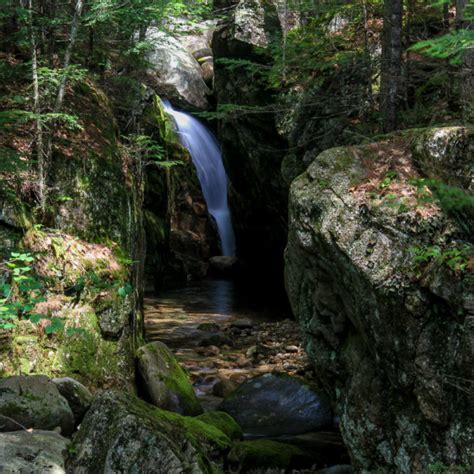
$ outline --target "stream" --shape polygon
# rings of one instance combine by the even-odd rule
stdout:
[[[158,340],[164,343],[174,352],[182,366],[188,370],[198,398],[206,409],[214,409],[226,394],[247,379],[260,374],[276,371],[301,375],[311,375],[311,369],[301,346],[298,326],[282,308],[269,300],[258,296],[251,289],[239,286],[234,281],[221,279],[208,279],[164,288],[159,294],[148,294],[145,299],[145,334],[148,342]]]

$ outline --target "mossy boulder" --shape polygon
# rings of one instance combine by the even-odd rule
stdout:
[[[65,465],[64,455],[70,440],[53,431],[35,430],[33,432],[19,431],[4,433],[0,433],[0,465],[4,473],[30,473],[53,474],[60,474],[65,472]]]
[[[234,445],[228,457],[230,465],[238,472],[244,473],[259,469],[277,469],[285,471],[292,469],[298,469],[310,467],[312,463],[312,458],[298,447],[289,444],[268,440],[256,440],[254,441],[246,441],[240,442]]]
[[[243,433],[241,428],[235,420],[228,414],[224,412],[220,411],[210,411],[198,416],[196,419],[215,427],[224,433],[232,440],[239,440],[243,438]]]
[[[137,352],[138,369],[142,377],[149,395],[153,403],[158,407],[185,415],[198,415],[202,412],[202,408],[195,394],[187,374],[179,364],[172,353],[165,344],[157,341],[145,345],[139,348]]]
[[[74,427],[74,417],[71,409],[66,399],[61,395],[56,386],[47,376],[16,376],[0,379],[0,431],[15,431],[29,428],[51,430],[59,427],[65,436],[72,434]]]
[[[186,417],[154,407],[133,396],[117,392],[107,391],[100,394],[93,402],[82,423],[79,432],[74,436],[66,471],[72,473],[82,470],[86,472],[134,472],[138,473],[161,472],[186,472],[210,474],[217,471],[213,461],[222,464],[224,454],[230,449],[231,441],[226,435],[214,427],[194,418]]]

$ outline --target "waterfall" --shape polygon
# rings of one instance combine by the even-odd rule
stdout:
[[[169,101],[163,101],[165,111],[174,118],[181,143],[189,150],[201,187],[209,212],[214,219],[216,223],[223,256],[235,256],[235,240],[227,196],[227,178],[223,164],[219,145],[214,135],[200,121],[188,114],[174,110]]]

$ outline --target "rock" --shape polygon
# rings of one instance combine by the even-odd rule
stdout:
[[[268,111],[274,108],[274,91],[262,85],[262,81],[255,80],[254,72],[242,66],[237,72],[222,61],[227,59],[250,61],[256,70],[266,71],[272,60],[268,46],[272,39],[282,35],[275,3],[261,0],[241,0],[237,2],[226,1],[222,11],[228,16],[219,24],[214,33],[212,44],[214,56],[214,88],[217,105],[238,104],[251,108],[263,108],[267,113],[260,114],[229,114],[219,121],[219,138],[230,182],[230,204],[236,236],[239,246],[239,258],[242,267],[248,264],[250,271],[245,272],[247,281],[250,277],[257,285],[278,283],[279,287],[275,293],[285,294],[280,277],[283,266],[281,257],[286,241],[287,198],[288,188],[281,176],[280,166],[287,144],[277,131],[275,116]]]
[[[71,409],[74,416],[75,425],[77,426],[81,421],[90,405],[92,399],[92,395],[86,387],[79,382],[69,377],[57,378],[51,380],[57,387],[59,392],[67,401]]]
[[[291,345],[285,347],[285,351],[291,353],[295,353],[299,352],[299,348],[297,346]]]
[[[202,413],[202,409],[187,376],[186,372],[183,370],[170,350],[162,342],[152,342],[139,348],[137,352],[138,369],[143,379],[149,395],[153,403],[157,406],[164,409],[187,415],[197,415]]]
[[[216,333],[220,331],[220,327],[219,324],[211,322],[206,322],[198,325],[197,328],[199,330],[207,332]]]
[[[253,322],[249,319],[247,319],[243,318],[245,319],[240,319],[236,320],[231,323],[231,328],[236,328],[241,330],[254,328],[253,327]]]
[[[200,415],[195,419],[202,421],[207,424],[214,426],[228,436],[232,441],[239,440],[243,438],[243,433],[241,428],[231,416],[224,412],[218,411],[210,411]]]
[[[155,82],[154,87],[157,93],[169,99],[178,105],[183,107],[204,110],[208,108],[207,96],[211,93],[203,79],[201,67],[196,60],[176,38],[154,28],[148,28],[147,39],[153,46],[147,57],[151,65],[150,73],[154,75]]]
[[[35,430],[32,432],[18,431],[12,432],[0,433],[0,465],[2,473],[8,474],[12,473],[23,473],[60,474],[65,473],[64,461],[64,457],[69,441],[56,432],[52,431]]]
[[[128,324],[132,310],[130,299],[128,297],[118,301],[98,314],[98,322],[102,334],[105,338],[118,339],[124,329]]]
[[[73,433],[74,427],[74,417],[67,401],[60,393],[57,387],[48,377],[39,375],[30,376],[14,376],[0,379],[0,431],[14,431],[29,428],[46,430],[61,429],[61,433],[67,436]]]
[[[312,458],[298,447],[283,443],[269,440],[258,440],[254,441],[245,441],[235,444],[228,455],[229,463],[236,472],[247,472],[256,469],[263,469],[278,468],[286,471],[289,470],[310,467],[312,463]]]
[[[196,474],[214,472],[218,467],[211,465],[211,460],[222,464],[223,454],[229,449],[231,442],[227,436],[215,427],[197,419],[158,409],[131,395],[112,391],[105,391],[95,398],[81,425],[80,429],[74,437],[67,463],[67,472],[71,474],[78,472],[104,472],[108,473],[123,472],[134,472],[138,474],[191,472]]]
[[[226,275],[230,276],[237,270],[238,262],[237,257],[227,256],[214,256],[209,259],[209,263],[211,268],[215,274],[220,275]]]
[[[426,130],[405,131],[402,138],[357,147],[329,149],[318,155],[306,172],[293,182],[290,193],[290,221],[285,273],[286,284],[293,311],[301,327],[306,349],[322,388],[332,401],[355,471],[378,471],[416,472],[426,470],[433,460],[447,460],[448,464],[469,465],[472,459],[474,436],[469,391],[448,387],[447,380],[461,380],[472,368],[472,341],[464,329],[472,315],[473,287],[468,272],[452,272],[447,265],[432,260],[420,265],[414,258],[413,248],[432,248],[449,249],[473,238],[465,229],[465,221],[458,222],[439,206],[418,201],[410,178],[430,175],[434,161],[441,173],[458,174],[457,165],[467,171],[466,158],[450,156],[449,136],[456,143],[464,136],[464,151],[473,146],[472,135],[449,128],[443,132]],[[384,196],[392,192],[405,203],[405,208],[385,205]],[[379,185],[386,176],[385,168],[398,174],[383,193]],[[434,154],[431,147],[438,138],[442,144]],[[416,149],[414,157],[406,145],[412,141]]]
[[[225,398],[226,397],[236,390],[239,384],[235,381],[229,379],[225,379],[221,378],[214,384],[213,389],[213,394],[218,397]]]
[[[213,334],[205,338],[200,342],[200,346],[206,347],[207,346],[221,346],[225,345],[232,346],[233,344],[233,340],[228,337],[222,334]]]
[[[315,393],[306,385],[298,379],[293,377],[273,374],[266,374],[254,378],[245,382],[220,405],[219,409],[228,413],[238,422],[246,435],[259,436],[277,436],[285,434],[297,434],[320,429],[330,424],[332,420],[330,407]]]

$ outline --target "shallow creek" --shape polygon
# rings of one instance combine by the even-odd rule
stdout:
[[[231,280],[205,280],[163,289],[158,295],[148,295],[145,299],[145,332],[147,341],[158,340],[165,343],[176,355],[181,364],[189,371],[194,388],[204,407],[208,409],[215,408],[229,389],[256,375],[276,370],[310,376],[311,372],[302,349],[297,325],[284,310],[271,304],[249,290],[240,288]]]

